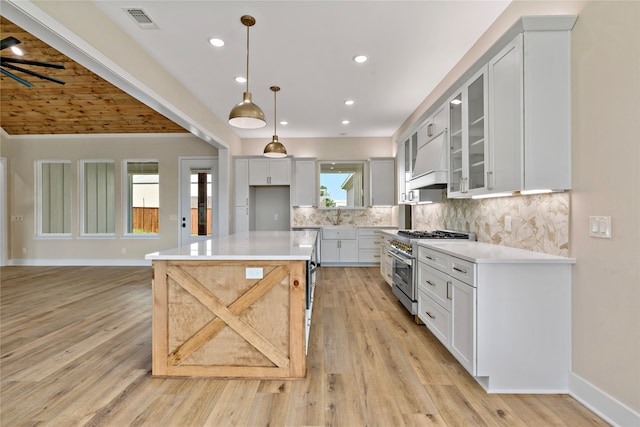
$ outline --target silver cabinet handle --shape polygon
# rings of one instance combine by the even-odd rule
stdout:
[[[429,123],[427,126],[427,136],[429,137],[433,136],[433,123]]]
[[[453,269],[454,270],[464,274],[467,274],[468,273],[467,270],[462,269],[458,267],[454,266]]]
[[[435,258],[428,255],[424,255],[424,258],[429,259],[427,260],[435,261]]]
[[[426,280],[426,283],[434,287],[436,286],[436,284],[429,280]]]
[[[426,313],[431,319],[435,319],[436,317],[431,314],[430,312],[426,312]]]
[[[450,291],[450,287],[452,284],[452,282],[451,281],[447,281],[446,284],[446,297],[447,299],[451,299]]]
[[[487,181],[486,185],[488,190],[493,190],[492,180],[493,174],[493,172],[491,171],[487,171],[486,173],[487,177]]]

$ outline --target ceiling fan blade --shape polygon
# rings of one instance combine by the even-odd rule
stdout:
[[[7,62],[24,64],[27,65],[39,66],[43,67],[59,69],[65,69],[64,65],[46,62],[28,60],[15,58],[2,57],[1,60],[2,63],[7,63]]]
[[[0,50],[11,47],[20,43],[21,43],[19,40],[14,37],[10,36],[10,37],[5,38],[0,41]]]
[[[14,74],[8,71],[3,68],[0,68],[0,73],[1,73],[7,76],[24,85],[28,87],[32,87],[33,85],[17,76]]]
[[[47,80],[64,85],[65,83],[64,81],[48,76],[29,70],[6,63],[2,63],[2,66],[18,71],[43,79]]]

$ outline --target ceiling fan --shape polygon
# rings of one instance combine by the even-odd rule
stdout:
[[[21,64],[58,69],[62,69],[66,68],[62,64],[58,64],[46,62],[36,61],[0,56],[0,72],[5,75],[28,87],[32,87],[33,85],[27,81],[7,70],[7,68],[46,80],[61,84],[65,85],[64,81],[42,74],[14,65],[12,64]],[[11,36],[0,40],[0,50],[14,46],[22,42]]]

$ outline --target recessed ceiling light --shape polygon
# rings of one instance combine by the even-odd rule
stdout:
[[[23,56],[23,52],[20,48],[16,46],[12,46],[11,49],[11,51],[15,54],[19,56]]]
[[[235,81],[238,83],[246,83],[246,78],[242,76],[237,76],[236,78],[235,76]]]
[[[280,121],[280,124],[283,125],[288,125],[288,121]]]
[[[344,103],[345,105],[350,106],[354,104],[354,101],[352,100],[345,100]]]
[[[210,44],[216,47],[220,47],[224,46],[224,41],[218,38],[211,38],[209,41]]]
[[[342,120],[341,124],[342,123],[344,125],[346,125],[350,123],[349,120]]]
[[[368,57],[364,55],[358,55],[354,57],[353,60],[358,63],[363,63],[367,61],[368,59]]]

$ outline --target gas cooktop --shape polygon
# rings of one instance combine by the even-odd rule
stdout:
[[[475,234],[470,232],[463,232],[447,230],[424,231],[416,230],[400,230],[396,233],[400,236],[403,236],[412,239],[460,239],[475,240]]]

